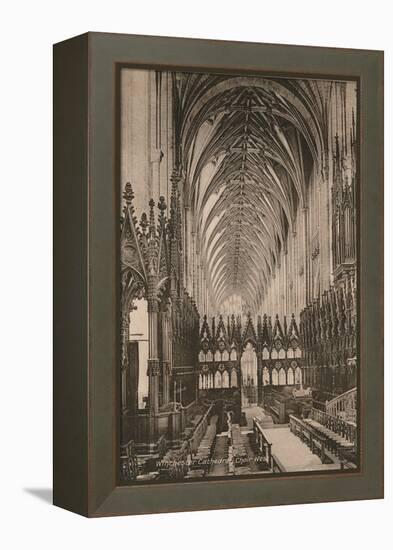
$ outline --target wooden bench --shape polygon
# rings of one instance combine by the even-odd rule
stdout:
[[[290,415],[290,429],[293,434],[300,438],[303,442],[307,444],[313,454],[317,454],[321,459],[324,464],[327,460],[325,451],[326,443],[326,438],[317,433],[310,424],[298,418],[293,415]]]

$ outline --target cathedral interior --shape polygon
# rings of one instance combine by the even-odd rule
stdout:
[[[359,468],[357,386],[358,379],[357,330],[357,89],[354,81],[195,73],[122,68],[120,85],[121,199],[120,241],[121,259],[120,474],[122,482],[186,480]]]

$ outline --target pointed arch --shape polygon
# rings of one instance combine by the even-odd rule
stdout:
[[[230,381],[230,386],[233,387],[238,387],[238,381],[237,372],[235,368],[232,368],[231,372]]]

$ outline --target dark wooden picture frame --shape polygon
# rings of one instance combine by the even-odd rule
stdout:
[[[54,504],[90,517],[330,501],[383,498],[383,52],[373,51],[274,45],[93,33],[89,33],[55,45],[54,54]],[[119,419],[118,411],[119,317],[118,250],[119,188],[118,184],[119,148],[116,142],[116,78],[119,66],[128,64],[134,67],[257,73],[358,79],[360,90],[360,248],[360,339],[361,467],[358,471],[332,475],[320,474],[218,481],[127,486],[120,484],[118,478]]]

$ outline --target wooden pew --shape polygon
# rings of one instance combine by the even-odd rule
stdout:
[[[302,420],[298,418],[293,415],[290,415],[290,429],[293,434],[300,438],[303,442],[307,444],[310,449],[312,453],[316,454],[320,457],[322,462],[325,463],[327,460],[325,449],[326,445],[326,439],[315,431],[312,427]]]

